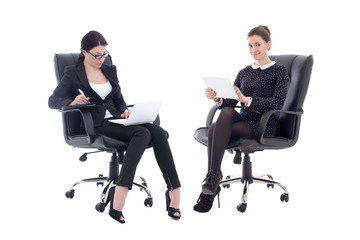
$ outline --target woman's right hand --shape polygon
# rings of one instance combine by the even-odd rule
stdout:
[[[84,97],[86,96],[79,94],[81,95],[76,96],[76,98],[68,105],[71,106],[76,105],[87,104],[89,99],[91,98],[87,97]]]
[[[216,97],[216,93],[213,89],[209,88],[207,88],[205,92],[206,97],[211,100],[216,101],[216,102],[219,101],[219,98]]]
[[[122,118],[127,119],[128,119],[129,116],[131,112],[129,109],[126,109],[121,115]]]

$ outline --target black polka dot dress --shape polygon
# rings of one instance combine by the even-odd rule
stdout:
[[[243,121],[249,123],[255,136],[257,136],[259,123],[261,116],[258,114],[251,111],[254,110],[263,113],[269,110],[278,109],[282,109],[284,103],[286,98],[287,90],[287,85],[289,78],[285,67],[274,62],[268,64],[260,67],[254,65],[250,65],[243,69],[239,72],[233,86],[237,86],[246,97],[251,97],[252,99],[250,106],[248,107],[250,111],[241,109],[239,113]],[[274,114],[269,120],[268,124],[265,131],[265,136],[272,136],[276,134],[276,130],[278,119]],[[224,99],[222,105],[218,108],[229,107],[235,107],[238,102],[237,100],[229,99]]]

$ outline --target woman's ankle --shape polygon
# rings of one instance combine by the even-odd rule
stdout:
[[[171,200],[170,205],[170,207],[177,209],[179,208],[180,202],[181,193],[180,192],[180,188],[176,188],[169,192],[169,196]]]
[[[126,187],[120,186],[116,186],[114,197],[113,208],[118,211],[121,212],[123,209],[127,195],[128,191],[128,188]]]

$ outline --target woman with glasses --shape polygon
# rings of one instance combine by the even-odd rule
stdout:
[[[124,159],[116,187],[112,187],[109,192],[110,202],[109,216],[124,224],[125,220],[122,212],[128,191],[132,186],[136,168],[146,148],[151,141],[156,159],[162,173],[167,186],[166,199],[168,215],[172,218],[178,219],[182,216],[179,209],[180,199],[180,184],[170,147],[168,143],[166,134],[160,126],[149,124],[126,126],[109,122],[110,119],[119,118],[128,118],[131,112],[129,110],[121,92],[115,66],[103,64],[108,55],[106,39],[98,32],[94,31],[90,31],[83,38],[81,42],[81,51],[77,64],[65,68],[63,78],[52,94],[49,99],[49,107],[55,109],[60,109],[65,106],[69,106],[81,104],[93,103],[97,105],[92,112],[92,115],[96,132],[115,139],[128,142],[128,147]]]

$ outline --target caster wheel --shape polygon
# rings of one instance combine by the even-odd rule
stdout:
[[[237,208],[238,211],[243,213],[244,212],[245,212],[247,207],[247,203],[242,203],[238,205]]]
[[[274,188],[274,184],[267,184],[267,188],[271,188],[269,187]]]
[[[289,201],[289,194],[287,193],[285,193],[281,195],[280,199],[283,203],[284,201],[287,202]]]
[[[106,205],[105,207],[105,203],[100,203],[96,204],[95,208],[97,211],[102,213],[103,212],[104,212]]]
[[[222,185],[223,187],[224,188],[228,188],[229,189],[230,188],[230,184],[226,184]],[[226,179],[227,180],[231,178],[231,176],[227,176]]]
[[[102,182],[98,182],[96,183],[97,187],[103,187],[104,185],[104,183]],[[101,178],[104,176],[101,174],[100,173],[98,177]]]
[[[67,191],[65,194],[67,198],[72,199],[74,196],[75,190],[72,189],[72,190]]]
[[[153,205],[153,199],[151,198],[146,198],[144,201],[144,205],[147,207],[152,207]]]

